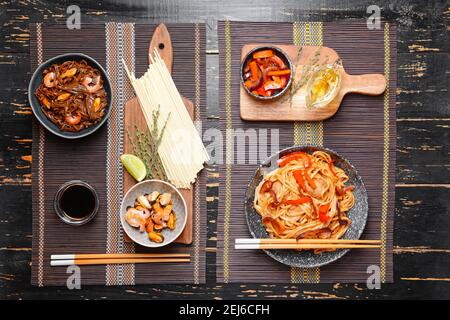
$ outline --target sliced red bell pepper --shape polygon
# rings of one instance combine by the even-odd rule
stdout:
[[[272,76],[272,80],[281,85],[281,78],[278,76]]]
[[[300,152],[294,152],[282,157],[278,161],[279,168],[284,166],[290,162],[294,160],[303,159],[305,168],[309,168],[311,165],[311,160],[309,155],[303,152],[298,151]]]
[[[269,49],[270,50],[264,50],[258,51],[254,53],[253,54],[253,58],[256,59],[268,58],[273,56],[274,55],[273,51]]]
[[[327,222],[330,218],[327,214],[329,210],[330,206],[330,204],[324,204],[326,205],[321,205],[319,208],[319,220],[323,223]]]
[[[268,72],[268,75],[271,76],[284,76],[289,75],[291,74],[291,70],[289,69],[286,69],[282,70],[272,70]]]
[[[306,203],[311,202],[311,198],[307,196],[296,199],[291,200],[287,200],[283,202],[286,204],[291,205],[298,205]]]
[[[337,177],[337,175],[335,171],[334,170],[334,162],[332,159],[328,164],[330,170],[335,177]]]
[[[253,83],[252,79],[249,79],[245,81],[244,84],[248,89],[251,89],[253,85]]]
[[[271,76],[268,75],[269,72],[274,70],[278,70],[279,69],[275,66],[271,66],[263,68],[263,81],[267,81],[271,80]]]
[[[306,180],[312,189],[316,189],[316,187],[317,187],[315,183],[312,179],[308,174],[306,170],[304,171],[304,175],[306,179]]]
[[[273,90],[264,90],[266,89],[262,86],[255,91],[257,95],[264,96],[264,97],[271,96],[273,94]]]
[[[305,191],[306,189],[305,184],[303,178],[302,170],[297,170],[293,172],[293,175],[297,183],[302,191]]]
[[[259,73],[258,71],[259,69],[257,64],[254,60],[250,62],[249,65],[252,79],[256,81],[259,77]]]

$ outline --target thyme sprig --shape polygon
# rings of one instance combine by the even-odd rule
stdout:
[[[146,179],[159,179],[166,180],[167,177],[163,166],[158,154],[158,149],[161,143],[170,115],[170,112],[161,130],[158,129],[158,120],[160,116],[159,105],[157,110],[153,111],[152,116],[152,127],[150,132],[147,128],[143,130],[139,129],[137,125],[134,126],[134,134],[131,133],[129,129],[127,129],[127,135],[132,147],[132,153],[144,161],[147,171]]]
[[[299,47],[295,61],[293,73],[294,76],[292,84],[289,90],[289,95],[284,97],[282,101],[283,102],[289,99],[290,106],[292,107],[293,96],[294,97],[298,91],[300,89],[308,82],[312,75],[314,71],[318,67],[324,65],[328,63],[328,56],[325,57],[324,61],[319,64],[320,57],[321,51],[321,47],[317,48],[312,57],[311,57],[306,65],[299,64],[300,59],[300,55],[302,51],[303,47]],[[295,79],[298,69],[304,67],[298,79]]]

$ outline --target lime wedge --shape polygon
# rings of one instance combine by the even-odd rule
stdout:
[[[134,155],[130,154],[123,154],[120,158],[121,161],[123,165],[133,178],[139,182],[143,180],[146,176],[146,174],[147,174],[145,165],[142,160]]]

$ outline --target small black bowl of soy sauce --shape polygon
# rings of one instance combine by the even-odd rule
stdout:
[[[73,180],[63,184],[58,190],[55,196],[54,204],[54,208],[57,214],[61,219],[64,222],[71,225],[78,226],[83,225],[92,220],[95,216],[98,210],[99,202],[97,193],[93,187],[84,181],[78,180]]]

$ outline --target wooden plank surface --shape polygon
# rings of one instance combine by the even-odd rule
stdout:
[[[141,132],[147,129],[147,125],[137,97],[130,100],[125,104],[124,121],[124,127],[131,135],[135,134],[137,127]],[[186,202],[187,211],[186,224],[185,228],[179,237],[174,241],[178,243],[188,244],[192,244],[193,228],[193,186],[189,189],[178,189]],[[136,182],[132,176],[126,172],[124,174],[124,192],[130,189]],[[125,133],[124,146],[124,153],[133,153],[133,148],[127,133]],[[192,119],[194,115],[194,110],[193,103],[189,100],[183,97],[183,101]],[[124,232],[125,240],[128,241],[132,241]],[[153,190],[149,190],[150,194]]]
[[[333,116],[338,110],[345,95],[352,92],[359,93],[364,93],[372,95],[378,95],[384,92],[386,84],[384,75],[378,74],[356,75],[349,75],[345,70],[345,61],[342,62],[344,66],[341,75],[341,83],[339,91],[336,96],[330,103],[323,107],[319,108],[308,108],[306,104],[306,85],[301,87],[291,98],[282,97],[272,100],[259,100],[249,95],[242,85],[240,87],[240,114],[242,119],[250,121],[316,121],[325,120]],[[242,47],[241,54],[241,61],[243,61],[248,53],[252,50],[260,46],[269,46],[274,45],[283,51],[289,58],[292,64],[296,67],[294,75],[294,80],[297,84],[304,75],[302,67],[307,65],[318,51],[319,52],[317,65],[331,64],[340,59],[339,54],[331,48],[325,47],[285,45],[271,44],[247,44]],[[289,91],[284,94],[289,95]]]
[[[448,96],[448,62],[450,58],[448,25],[450,16],[446,1],[377,1],[382,13],[382,18],[398,24],[397,157],[397,173],[394,245],[394,284],[385,285],[379,290],[370,290],[361,284],[280,285],[215,285],[215,270],[216,222],[218,198],[218,174],[215,166],[208,167],[208,198],[207,284],[199,286],[180,286],[172,285],[116,287],[93,286],[74,291],[63,288],[36,288],[30,286],[31,232],[31,111],[27,99],[27,87],[30,75],[28,22],[66,22],[67,3],[63,0],[34,2],[26,1],[1,2],[0,60],[0,207],[0,298],[13,299],[77,298],[96,299],[112,299],[185,298],[187,293],[190,298],[205,299],[259,298],[272,299],[389,299],[450,298],[450,237],[447,227],[450,223],[450,201],[448,194],[450,187],[450,165],[448,157],[448,129],[450,125],[450,100]],[[371,0],[341,1],[335,0],[315,1],[279,0],[263,0],[258,5],[244,1],[230,0],[225,7],[218,1],[168,1],[152,2],[137,0],[131,6],[128,1],[115,0],[102,4],[90,1],[78,1],[82,14],[82,23],[107,21],[184,22],[207,22],[208,123],[205,128],[217,128],[218,102],[218,59],[216,25],[218,19],[265,21],[335,21],[343,23],[349,20],[368,18],[367,7],[375,3]]]

